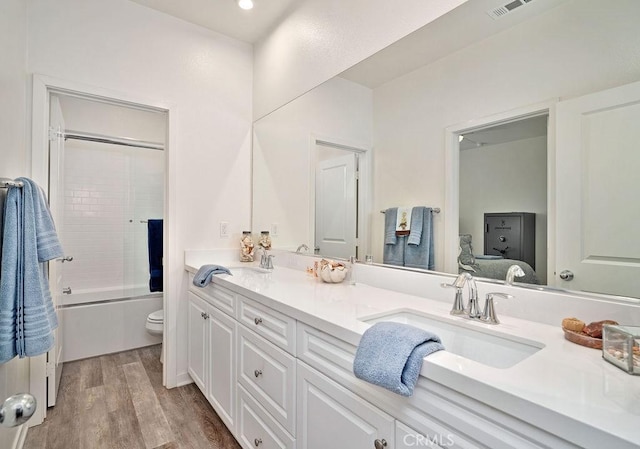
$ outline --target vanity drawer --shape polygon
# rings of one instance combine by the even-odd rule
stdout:
[[[344,384],[345,379],[350,381],[355,378],[353,375],[353,364],[357,347],[300,322],[297,329],[298,333],[297,338],[298,358],[337,381]]]
[[[296,340],[295,336],[296,328],[296,321],[292,318],[263,305],[244,297],[239,296],[239,303],[238,320],[256,333],[263,336],[270,342],[295,356],[296,354]]]
[[[295,434],[295,393],[296,359],[279,348],[269,343],[263,338],[240,325],[239,332],[238,371],[240,384],[259,401],[266,410],[291,434]]]
[[[216,284],[211,283],[203,288],[193,285],[194,274],[189,274],[189,290],[204,299],[208,302],[222,311],[235,318],[236,305],[237,303],[237,294],[226,288]]]
[[[244,449],[295,449],[296,446],[295,441],[269,414],[241,385],[238,389],[239,397],[238,438],[240,443]]]

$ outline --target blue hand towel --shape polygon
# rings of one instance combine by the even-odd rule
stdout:
[[[149,283],[150,292],[163,292],[163,219],[149,219],[147,224],[148,232],[148,247],[149,269],[150,276]]]
[[[425,207],[413,207],[412,210],[409,236],[407,240],[407,244],[412,245],[419,245],[421,241],[421,238],[423,230],[423,218],[425,214]]]
[[[397,242],[396,231],[396,227],[397,215],[398,207],[394,208],[390,208],[385,211],[385,239],[384,241],[385,245],[395,245]]]
[[[421,215],[422,222],[420,240],[419,244],[407,244],[404,249],[404,266],[414,268],[419,268],[429,270],[435,269],[434,256],[433,225],[433,216],[431,208],[422,208],[422,214],[412,213],[412,231],[413,229],[413,217],[417,215]]]
[[[211,281],[213,275],[222,274],[227,274],[232,275],[228,268],[222,266],[210,264],[211,265],[203,265],[198,271],[195,276],[193,280],[193,284],[199,287],[204,287],[208,285]]]
[[[53,330],[59,325],[49,290],[45,267],[40,263],[63,255],[43,192],[34,182],[26,178],[17,178],[24,183],[22,188],[13,187],[9,189],[4,214],[4,226],[2,264],[0,275],[0,294],[3,298],[0,302],[0,363],[7,361],[17,355],[21,357],[38,355],[48,351],[53,346]]]
[[[411,396],[418,379],[424,357],[434,352],[445,349],[439,337],[431,333],[409,325],[392,322],[380,322],[375,324],[364,333],[356,352],[353,370],[356,377],[382,387],[403,396]]]

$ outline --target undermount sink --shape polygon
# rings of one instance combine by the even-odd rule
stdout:
[[[475,322],[448,320],[444,318],[438,318],[416,310],[403,309],[381,314],[360,318],[360,321],[371,324],[384,321],[388,321],[406,324],[423,329],[438,335],[441,339],[446,351],[488,366],[502,369],[509,368],[531,356],[543,348],[544,344],[534,341],[499,333],[489,329],[477,327]]]

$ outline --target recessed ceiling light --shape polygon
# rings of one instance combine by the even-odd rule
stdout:
[[[237,1],[238,5],[241,9],[248,10],[252,9],[254,6],[253,1],[251,0],[239,0]]]

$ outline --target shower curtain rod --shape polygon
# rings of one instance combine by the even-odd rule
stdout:
[[[118,145],[141,148],[160,150],[164,150],[164,144],[157,142],[153,142],[130,138],[124,137],[115,137],[98,134],[81,132],[72,130],[65,130],[64,135],[65,140],[69,139],[113,144]]]

